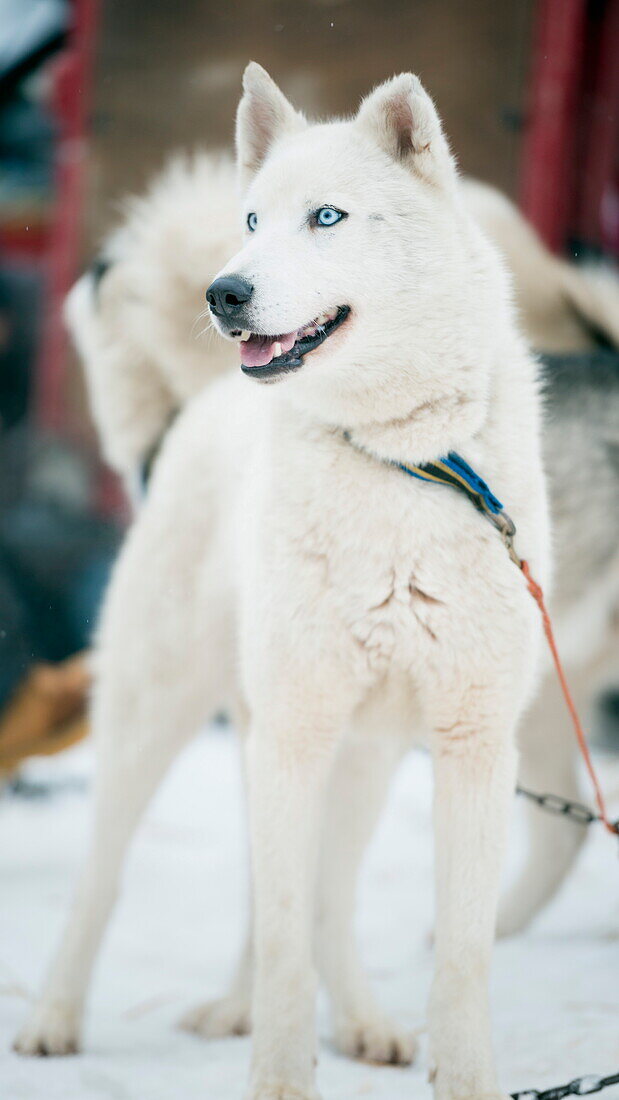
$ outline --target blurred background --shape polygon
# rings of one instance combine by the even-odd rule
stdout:
[[[62,323],[62,301],[77,276],[92,263],[108,230],[118,222],[124,195],[140,193],[172,152],[180,148],[230,149],[242,72],[249,58],[264,65],[296,105],[314,116],[352,112],[372,85],[401,70],[416,70],[435,99],[464,173],[495,185],[517,202],[552,252],[575,260],[619,259],[619,0],[85,0],[0,0],[0,791],[8,887],[14,887],[3,941],[16,944],[18,958],[0,957],[0,993],[8,994],[7,1036],[15,1031],[15,998],[29,999],[64,913],[83,832],[85,810],[74,811],[57,792],[89,786],[92,766],[87,748],[64,753],[87,734],[88,651],[101,597],[130,512],[119,483],[100,460],[81,372]],[[125,960],[101,1003],[139,1032],[142,1020],[182,1001],[198,979],[192,959],[201,956],[207,983],[220,983],[233,955],[241,890],[235,878],[244,845],[236,764],[221,740],[192,750],[184,774],[171,779],[140,840],[140,889],[114,948]],[[601,1028],[608,1027],[606,1049],[616,1052],[616,1015],[588,1002],[588,974],[610,1002],[617,989],[607,954],[549,955],[529,942],[527,955],[507,957],[503,988],[513,1033],[531,1034],[526,997],[513,997],[513,974],[538,973],[539,999],[564,975],[573,1049],[599,1009],[589,1068],[598,1068]],[[410,836],[429,815],[428,771],[403,784],[383,837],[383,860],[373,872],[378,894],[397,887],[389,911],[424,931],[428,908],[407,891],[409,852],[414,852],[417,881],[430,883],[430,857]],[[93,1058],[83,1070],[34,1080],[38,1070],[15,1068],[9,1097],[159,1097],[158,1039],[146,1035],[133,1093],[127,1075],[117,1080]],[[401,986],[401,943],[383,919],[371,923],[368,939],[380,976],[390,975],[392,1000],[410,1003],[408,985]],[[619,747],[619,696],[611,689],[598,713],[610,747]],[[183,1046],[183,1096],[202,1095],[202,1059]],[[594,926],[604,918],[594,892],[579,886],[577,919]],[[555,1081],[565,1051],[545,1048],[555,1040],[540,1021],[541,1063]],[[160,955],[141,941],[145,923],[168,935],[169,971],[160,970]],[[534,1070],[525,1039],[508,1044],[514,1068],[525,1078]],[[222,1057],[219,1097],[227,1096],[237,1067]],[[198,895],[198,916],[188,923],[183,905],[189,880]],[[608,871],[607,856],[596,851],[584,886]],[[387,1069],[383,1088],[376,1096],[396,1097]],[[162,868],[171,887],[163,905],[159,890]],[[559,915],[559,928],[570,927],[569,905]],[[181,920],[190,947],[175,933]],[[359,1094],[374,1089],[360,1078]]]
[[[9,726],[0,726],[0,769],[5,774],[53,729],[56,748],[80,736],[82,702],[87,680],[81,659],[59,665],[87,646],[98,603],[126,514],[118,484],[99,464],[80,370],[66,338],[61,311],[65,294],[117,217],[123,195],[140,192],[171,150],[184,147],[230,148],[242,71],[249,57],[264,63],[294,102],[315,116],[351,111],[371,85],[400,70],[416,69],[436,99],[464,172],[498,186],[517,201],[551,249],[578,257],[619,254],[619,3],[615,0],[397,0],[245,0],[222,4],[201,0],[135,2],[87,0],[0,0],[0,618],[0,710]]]
[[[350,112],[370,87],[392,73],[411,68],[419,73],[438,103],[463,171],[495,185],[516,200],[552,250],[578,257],[619,254],[619,3],[615,0],[387,0],[239,0],[225,5],[202,0],[132,2],[88,0],[0,0],[0,701],[0,773],[9,777],[34,749],[55,750],[80,737],[87,673],[80,653],[87,647],[97,607],[127,514],[118,484],[99,462],[79,366],[68,342],[62,319],[62,302],[75,277],[91,262],[107,230],[117,221],[123,195],[140,192],[173,149],[200,147],[230,149],[242,70],[250,57],[266,65],[293,101],[315,116]]]

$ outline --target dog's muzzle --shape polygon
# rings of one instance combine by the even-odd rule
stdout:
[[[209,287],[206,292],[206,299],[212,314],[225,324],[239,327],[243,319],[243,311],[251,299],[253,292],[253,286],[237,275],[218,277]]]

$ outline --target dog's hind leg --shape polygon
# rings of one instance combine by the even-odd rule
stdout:
[[[253,940],[250,930],[249,932],[230,987],[223,997],[196,1005],[182,1016],[179,1025],[182,1029],[206,1039],[215,1039],[248,1034],[251,1029],[251,1007],[253,964]]]
[[[134,753],[124,752],[118,760],[105,762],[97,779],[93,836],[87,860],[60,947],[48,976],[41,996],[15,1042],[15,1049],[21,1054],[58,1055],[76,1053],[79,1047],[83,1006],[95,957],[116,897],[118,881],[125,852],[139,818],[159,780],[174,756],[178,745],[159,746],[153,760],[148,744],[143,743]]]
[[[377,1006],[357,953],[354,937],[354,915],[359,865],[383,807],[389,783],[405,749],[405,743],[386,736],[382,727],[378,736],[356,728],[340,747],[327,794],[317,900],[317,969],[330,995],[335,1044],[344,1054],[374,1062],[408,1064],[414,1059],[415,1037],[396,1026]],[[253,943],[249,933],[229,990],[223,998],[193,1006],[180,1020],[180,1028],[208,1039],[246,1034],[250,1031],[253,964]]]
[[[388,735],[381,725],[379,734],[356,729],[345,740],[338,752],[327,801],[318,894],[317,949],[318,969],[331,998],[335,1045],[346,1055],[377,1063],[410,1064],[416,1052],[416,1041],[413,1035],[397,1027],[381,1010],[376,1002],[359,959],[354,934],[354,916],[359,866],[384,804],[390,782],[406,747],[405,742]]]
[[[528,801],[526,805],[527,847],[526,860],[520,872],[501,900],[497,928],[498,936],[516,934],[525,928],[557,892],[576,859],[588,832],[583,826],[560,816],[552,816]],[[520,735],[521,755],[519,779],[522,786],[537,793],[551,793],[567,799],[579,801],[582,797],[578,779],[578,756],[565,703],[556,682],[549,677],[523,720]]]
[[[198,551],[190,544],[183,544],[183,527],[170,507],[163,523],[148,505],[129,537],[115,571],[103,616],[91,721],[98,750],[93,839],[73,910],[41,997],[14,1045],[22,1054],[69,1054],[79,1047],[82,1010],[96,953],[115,899],[119,877],[126,849],[146,804],[177,752],[197,729],[202,718],[219,702],[225,676],[220,657],[227,647],[215,630],[205,591],[200,582]],[[207,644],[210,629],[218,645]],[[169,523],[178,529],[172,538]]]
[[[386,736],[381,726],[380,736],[368,734],[357,728],[340,747],[326,798],[325,819],[318,882],[317,915],[317,969],[330,995],[335,1044],[344,1054],[374,1062],[409,1064],[414,1057],[415,1043],[413,1036],[399,1029],[377,1006],[357,953],[354,937],[354,914],[359,866],[383,806],[391,778],[405,748],[405,744]],[[253,963],[253,944],[249,933],[229,990],[224,997],[192,1007],[180,1020],[180,1028],[208,1039],[247,1034],[251,1029],[251,1006]]]

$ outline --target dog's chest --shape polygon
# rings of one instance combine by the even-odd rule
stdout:
[[[389,664],[408,665],[419,652],[420,644],[424,644],[430,639],[437,641],[437,610],[441,605],[439,598],[430,594],[421,586],[416,570],[407,574],[406,569],[400,570],[394,567],[390,577],[377,578],[375,596],[369,590],[364,605],[358,609],[351,602],[350,626],[353,637],[366,651],[370,665],[381,669]]]
[[[335,592],[342,605],[342,612],[354,638],[365,649],[370,665],[381,668],[389,664],[408,665],[427,642],[436,642],[450,596],[440,576],[433,568],[432,539],[426,540],[414,526],[405,519],[387,535],[387,524],[376,514],[373,524],[366,526],[364,521],[359,544],[363,549],[354,564],[341,544],[334,547],[330,573]]]
[[[465,497],[449,487],[414,480],[396,467],[359,453],[340,436],[293,432],[280,422],[277,433],[271,431],[251,468],[255,475],[244,497],[243,597],[255,610],[254,621],[286,622],[287,643],[316,644],[320,653],[327,651],[334,632],[345,647],[347,636],[371,679],[388,671],[416,678],[429,663],[438,669],[463,658],[477,662],[503,645],[501,624],[523,614],[523,588],[518,574],[497,532]]]
[[[479,613],[477,585],[471,587],[470,574],[491,576],[497,562],[500,570],[505,567],[500,546],[471,504],[445,487],[416,483],[393,467],[364,468],[353,485],[348,479],[327,487],[315,498],[321,515],[308,529],[302,543],[309,554],[323,555],[328,592],[372,668],[380,671],[390,666],[411,671],[426,651],[451,642],[455,627],[464,618],[470,622]],[[305,514],[313,514],[313,506]]]

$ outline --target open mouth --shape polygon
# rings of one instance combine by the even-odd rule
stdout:
[[[277,335],[268,335],[253,333],[231,333],[245,337],[240,344],[241,368],[245,374],[261,379],[267,379],[296,370],[303,365],[304,357],[322,344],[346,319],[351,311],[349,306],[340,306],[334,312],[322,314],[316,319],[294,332]]]

